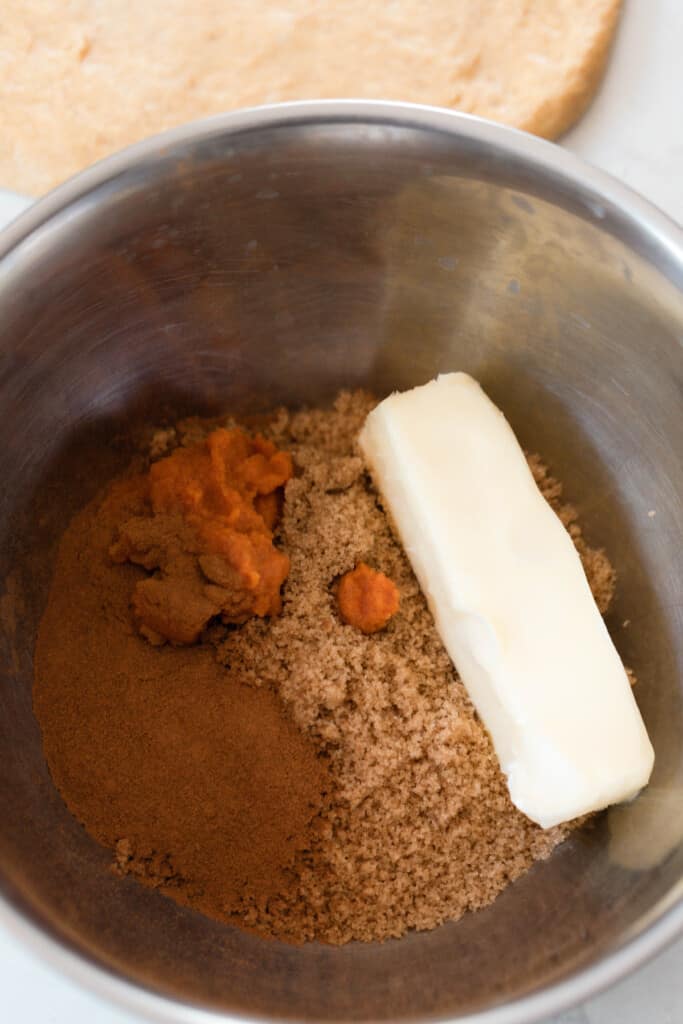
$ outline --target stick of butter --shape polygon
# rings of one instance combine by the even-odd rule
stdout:
[[[531,819],[546,828],[634,796],[648,781],[655,757],[624,668],[592,596],[578,555],[563,525],[538,490],[523,453],[507,421],[472,377],[454,372],[406,393],[390,395],[369,414],[358,441],[434,616],[437,629],[492,740],[514,804]]]

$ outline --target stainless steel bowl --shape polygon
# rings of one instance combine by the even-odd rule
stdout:
[[[683,243],[678,229],[634,194],[554,146],[481,121],[433,109],[368,102],[320,102],[243,111],[182,128],[108,159],[51,194],[12,226],[0,241],[0,571],[5,583],[0,698],[0,918],[84,983],[160,1020],[223,1021],[224,1014],[309,1020],[465,1019],[498,1024],[536,1020],[600,989],[651,955],[683,928],[683,428]],[[277,403],[324,402],[341,387],[404,388],[456,367],[475,373],[507,413],[525,445],[541,451],[563,478],[595,543],[605,544],[618,568],[621,587],[610,624],[625,661],[639,672],[638,698],[656,748],[657,763],[650,789],[632,805],[603,816],[598,827],[575,836],[485,910],[434,931],[376,945],[291,947],[220,926],[107,871],[109,858],[69,816],[47,773],[31,708],[31,654],[56,540],[70,513],[126,460],[125,428],[168,411],[259,410]]]

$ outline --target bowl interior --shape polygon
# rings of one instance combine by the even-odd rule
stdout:
[[[52,214],[0,262],[0,577],[3,581],[0,649],[0,886],[5,897],[51,936],[96,964],[157,993],[204,1006],[258,1015],[312,1019],[392,1019],[473,1013],[541,988],[594,962],[641,931],[678,894],[683,864],[683,430],[683,316],[673,263],[629,215],[557,172],[532,167],[510,133],[440,130],[416,116],[322,119],[302,115],[283,124],[241,122],[229,131],[218,123],[113,165],[67,207]],[[69,816],[47,773],[31,703],[33,637],[46,595],[55,543],[69,515],[128,460],[126,433],[132,422],[188,411],[258,411],[277,404],[324,403],[341,387],[365,386],[382,394],[458,368],[476,375],[508,416],[526,448],[542,452],[579,508],[590,541],[606,547],[619,572],[618,597],[608,622],[623,658],[639,675],[637,696],[658,756],[651,786],[635,803],[602,816],[596,827],[576,835],[483,911],[429,933],[375,945],[290,947],[218,925],[108,871],[109,858]]]

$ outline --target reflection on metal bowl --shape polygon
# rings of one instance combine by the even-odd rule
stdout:
[[[683,800],[683,302],[683,245],[677,228],[631,192],[549,144],[480,121],[437,110],[389,104],[342,101],[291,105],[236,113],[180,129],[113,157],[66,184],[15,222],[0,240],[0,504],[0,573],[4,580],[0,710],[0,915],[86,984],[137,1009],[167,1020],[218,1020],[233,1015],[322,1020],[474,1019],[497,1024],[535,1020],[591,993],[645,959],[683,927],[681,834],[670,829]],[[384,394],[456,368],[474,373],[509,417],[522,442],[540,450],[563,478],[593,542],[606,545],[619,573],[619,594],[610,623],[623,657],[639,674],[638,698],[658,756],[651,793],[572,838],[486,909],[435,931],[377,945],[295,947],[266,941],[202,918],[107,871],[107,857],[68,814],[47,773],[31,708],[31,650],[56,540],[69,514],[127,459],[125,447],[113,442],[137,418],[154,419],[163,410],[256,412],[278,403],[324,402],[343,386],[363,385]]]

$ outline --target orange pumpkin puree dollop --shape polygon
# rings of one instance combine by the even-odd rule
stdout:
[[[281,607],[281,588],[289,570],[289,558],[273,545],[273,531],[279,515],[283,487],[294,471],[291,456],[260,436],[250,437],[241,429],[220,429],[213,430],[201,443],[175,450],[172,454],[152,464],[148,472],[137,478],[133,486],[140,490],[141,513],[121,523],[109,553],[115,562],[134,562],[155,574],[137,582],[131,599],[134,615],[141,633],[152,643],[192,644],[209,622],[218,615],[225,623],[240,623],[252,616],[276,615]]]
[[[363,632],[369,634],[383,629],[399,607],[399,591],[393,581],[380,571],[374,570],[361,561],[353,570],[341,577],[337,590],[337,601],[340,615],[344,622],[358,628]]]

